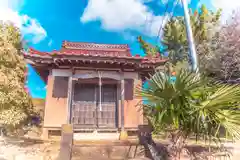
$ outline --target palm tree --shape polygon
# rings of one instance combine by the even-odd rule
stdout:
[[[138,89],[136,93],[148,102],[142,105],[145,114],[153,126],[159,126],[163,131],[168,132],[172,135],[171,139],[171,143],[169,146],[170,153],[175,157],[181,152],[185,145],[185,141],[191,136],[196,136],[196,141],[204,137],[212,141],[220,142],[221,131],[224,127],[224,132],[234,138],[240,138],[240,111],[238,110],[240,105],[240,86],[238,85],[220,84],[222,83],[213,82],[202,76],[197,75],[186,70],[179,70],[177,73],[175,82],[170,81],[170,77],[166,74],[158,72],[156,73],[149,79],[147,88]]]

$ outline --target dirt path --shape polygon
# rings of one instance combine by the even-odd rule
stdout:
[[[55,142],[47,142],[32,140],[8,139],[0,140],[0,160],[56,160],[59,152],[59,143]],[[110,147],[99,147],[87,146],[80,148],[75,148],[73,151],[73,160],[84,160],[84,159],[88,160],[92,159],[103,160],[110,160],[110,159],[114,160],[127,159],[123,156],[128,156],[127,160],[128,159],[137,160],[147,160],[143,156],[142,149],[140,146],[136,151],[139,156],[134,159],[135,146],[118,147],[114,146]],[[224,145],[231,149],[232,155],[232,160],[240,160],[240,141],[234,143],[227,143]],[[182,157],[182,160],[189,160],[189,157]],[[199,146],[194,148],[192,145],[192,149],[199,149]],[[220,158],[217,158],[213,160],[220,160]],[[229,160],[226,157],[225,160]]]

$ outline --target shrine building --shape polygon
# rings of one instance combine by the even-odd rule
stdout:
[[[118,132],[123,131],[136,131],[139,125],[143,124],[144,120],[142,111],[138,105],[142,101],[135,94],[135,89],[137,85],[142,85],[144,78],[155,71],[156,67],[163,66],[166,61],[159,56],[153,57],[142,57],[138,55],[133,56],[130,52],[129,46],[120,44],[101,44],[91,43],[73,42],[63,41],[61,49],[48,52],[37,51],[31,48],[24,55],[27,63],[31,65],[45,82],[47,86],[46,88],[47,92],[44,115],[43,128],[43,137],[48,137],[51,131],[61,130],[62,124],[73,124],[74,131],[78,132],[85,131],[99,131],[103,132],[114,131]]]

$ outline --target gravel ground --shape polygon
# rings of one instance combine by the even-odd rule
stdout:
[[[57,157],[59,148],[57,146],[50,143],[33,144],[25,143],[24,141],[18,140],[14,140],[10,141],[0,140],[0,160],[55,160]]]
[[[14,139],[7,139],[9,140],[4,139],[0,139],[0,160],[56,160],[58,155],[59,149],[59,143],[42,143],[35,141],[26,141]],[[240,152],[240,142],[236,142],[235,144],[230,143],[226,145],[229,147],[234,147],[233,152],[232,160],[239,160]],[[88,159],[87,157],[76,155],[72,158],[78,160],[78,158],[82,160],[85,159],[83,158]],[[183,160],[188,160],[188,158],[183,158]],[[135,160],[139,160],[142,158],[137,158],[139,159],[135,159]],[[80,153],[79,151],[78,154]],[[216,160],[218,159],[217,157]]]

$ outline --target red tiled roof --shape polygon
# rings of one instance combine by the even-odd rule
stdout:
[[[47,52],[42,52],[35,50],[31,48],[29,51],[30,55],[45,56],[51,57],[52,56],[74,56],[91,57],[101,57],[118,58],[135,59],[141,59],[143,63],[152,63],[156,62],[160,60],[162,61],[163,60],[160,56],[154,57],[142,57],[139,55],[132,56],[130,53],[123,54],[119,54],[119,52],[109,51],[94,51],[80,50],[76,50],[70,49],[57,51]]]
[[[46,52],[41,52],[32,48],[29,48],[28,53],[32,55],[36,55],[43,56],[50,55],[50,53]]]
[[[62,48],[58,51],[55,50],[51,52],[41,52],[36,50],[32,48],[29,49],[29,53],[31,54],[44,55],[87,55],[98,56],[96,55],[103,56],[108,56],[113,57],[111,56],[118,57],[132,57],[128,45],[112,44],[102,44],[90,43],[74,42],[70,42],[64,41],[62,45]]]
[[[144,64],[155,64],[163,62],[167,61],[165,60],[167,59],[162,59],[159,55],[155,57],[148,56],[146,57],[142,57],[139,55],[134,55],[136,56],[131,55],[128,45],[122,45],[104,44],[86,43],[74,42],[70,42],[64,41],[62,47],[59,51],[55,50],[51,52],[41,52],[31,48],[29,50],[25,57],[37,57],[51,59],[59,57],[62,57],[67,58],[68,56],[75,57],[90,57],[109,58],[112,60],[123,59],[130,60],[136,60],[141,63]]]
[[[132,57],[131,53],[128,51],[116,51],[112,50],[114,51],[108,50],[93,50],[77,49],[62,49],[59,51],[54,53],[54,54],[61,55],[77,55],[75,56],[79,55],[94,56],[101,56],[106,57],[104,56],[113,57]]]

